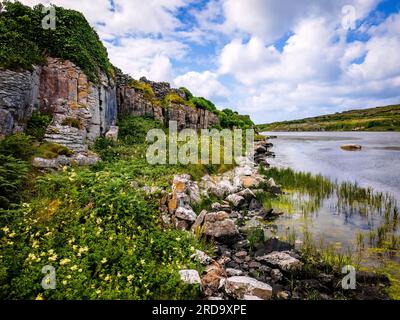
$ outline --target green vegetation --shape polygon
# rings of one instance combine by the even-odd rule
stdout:
[[[52,159],[56,158],[61,155],[67,156],[71,156],[73,155],[73,151],[66,147],[58,144],[46,142],[41,144],[36,148],[35,155],[37,157],[48,159]]]
[[[23,183],[29,169],[28,162],[17,160],[9,167],[11,155],[2,155],[0,188],[5,195],[19,195],[20,199],[0,199],[4,205],[0,221],[0,299],[198,299],[199,287],[183,285],[177,270],[192,267],[201,271],[203,267],[189,258],[196,248],[210,253],[211,248],[194,235],[161,226],[158,206],[163,190],[170,191],[170,184],[174,174],[187,173],[198,179],[207,173],[229,169],[221,166],[183,165],[148,165],[145,156],[146,145],[145,138],[148,128],[161,128],[161,124],[150,118],[127,117],[119,120],[120,141],[114,142],[100,138],[93,147],[105,160],[89,168],[65,167],[63,171],[43,174],[30,171],[28,183]],[[56,267],[57,290],[43,290],[40,283],[44,275],[41,271],[46,264]],[[18,148],[10,154],[27,158],[32,152],[26,153]],[[32,138],[21,135],[19,139],[28,146],[28,142],[32,144]],[[143,186],[158,187],[154,194],[149,194]],[[17,145],[12,140],[3,143],[8,146]],[[7,201],[14,202],[13,206],[8,206]]]
[[[6,209],[10,207],[12,203],[17,203],[20,199],[20,191],[22,190],[23,184],[27,176],[29,170],[29,166],[25,161],[17,159],[9,155],[0,154],[0,214],[2,214],[2,209]]]
[[[34,112],[31,117],[27,124],[27,128],[25,132],[28,136],[31,136],[40,141],[44,138],[46,131],[47,127],[49,126],[52,120],[52,116],[40,113],[41,112]]]
[[[354,110],[328,115],[311,118],[260,125],[257,126],[260,131],[400,131],[400,105],[389,106],[358,110]]]
[[[284,218],[281,222],[282,226],[278,233],[281,237],[295,246],[297,239],[302,241],[298,246],[302,253],[302,257],[306,263],[304,269],[313,272],[319,266],[324,265],[327,272],[340,272],[342,265],[353,265],[359,269],[371,270],[388,275],[391,280],[391,285],[388,292],[392,298],[398,297],[400,280],[399,265],[393,258],[399,255],[400,246],[399,227],[399,211],[395,200],[391,194],[376,192],[369,188],[363,188],[354,183],[345,182],[343,183],[333,182],[319,175],[297,172],[290,169],[281,169],[273,168],[267,170],[263,168],[262,173],[268,178],[272,177],[285,193],[280,195],[273,195],[268,193],[256,194],[267,210],[272,209],[276,212],[284,212],[289,216],[293,214],[300,214],[300,217],[293,218],[292,223],[284,224],[290,220]],[[369,230],[362,230],[354,229],[354,238],[349,246],[343,247],[340,239],[337,243],[327,243],[323,234],[315,234],[314,224],[316,216],[329,214],[323,210],[330,210],[332,214],[341,215],[350,223],[354,220],[362,219]],[[370,268],[374,264],[382,266]],[[363,262],[367,262],[366,267]]]
[[[233,128],[246,129],[253,128],[254,124],[248,115],[241,115],[237,112],[226,108],[221,111],[217,109],[215,105],[210,101],[202,97],[196,97],[186,88],[183,87],[179,89],[184,92],[191,106],[202,109],[207,110],[217,115],[220,121],[220,128]]]
[[[225,109],[217,113],[220,120],[220,124],[222,128],[230,128],[249,129],[254,127],[254,124],[251,119],[250,116],[246,115],[241,115],[237,112],[229,109]]]
[[[191,108],[195,108],[195,106],[191,100],[186,100],[179,96],[178,94],[174,93],[169,93],[164,99],[162,102],[162,105],[167,108],[173,103],[174,104],[183,105],[187,106]]]
[[[129,87],[141,92],[142,92],[145,99],[150,101],[154,103],[158,102],[157,101],[155,94],[152,88],[148,83],[141,81],[136,80],[131,78],[128,84]]]
[[[31,70],[33,66],[44,62],[47,55],[72,61],[82,69],[91,81],[97,82],[100,68],[110,77],[114,77],[114,69],[108,58],[107,52],[94,29],[90,25],[81,13],[55,6],[57,18],[55,30],[42,28],[42,20],[49,12],[42,13],[43,5],[36,5],[33,9],[18,2],[1,1],[5,10],[0,14],[0,67],[10,69],[24,69]]]
[[[63,126],[68,126],[81,130],[83,128],[82,124],[79,119],[75,118],[67,117],[69,118],[64,119],[62,123]]]

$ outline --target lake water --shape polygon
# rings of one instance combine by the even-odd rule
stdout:
[[[400,132],[287,132],[270,132],[265,134],[279,137],[270,141],[274,144],[272,151],[276,153],[276,158],[269,161],[275,166],[290,167],[297,171],[305,171],[323,175],[333,180],[357,182],[364,187],[370,186],[379,191],[392,193],[396,198],[400,200]],[[356,152],[344,151],[339,147],[344,144],[358,144],[362,146],[362,150]]]
[[[376,191],[392,194],[400,204],[400,133],[340,132],[293,132],[289,133],[279,132],[267,132],[266,135],[278,137],[270,140],[274,145],[272,151],[276,154],[276,158],[268,160],[274,167],[289,167],[296,171],[303,171],[322,175],[333,181],[344,182],[356,182],[362,187],[371,187]],[[373,208],[370,213],[366,215],[359,211],[348,208],[339,211],[337,204],[339,199],[335,196],[328,197],[305,213],[298,209],[307,202],[307,196],[292,194],[287,199],[295,208],[294,212],[287,212],[277,220],[278,234],[283,235],[290,229],[295,231],[300,241],[302,230],[306,228],[317,239],[322,239],[330,244],[337,244],[344,249],[354,248],[357,233],[364,233],[366,237],[370,231],[376,230],[383,223],[384,219],[382,212]],[[345,151],[340,148],[343,144],[357,144],[362,146],[362,151]],[[399,235],[398,229],[393,233]]]

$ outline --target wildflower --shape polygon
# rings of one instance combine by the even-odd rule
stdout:
[[[101,290],[99,288],[97,291],[96,289],[96,294],[100,295],[101,294]]]
[[[180,237],[177,237],[175,240],[179,242],[181,239]]]
[[[63,285],[67,285],[68,283],[68,281],[64,280],[62,282]]]
[[[79,268],[77,267],[79,266],[75,265],[70,268],[72,271],[75,271]]]
[[[103,264],[107,263],[107,259],[105,258],[104,257],[101,261],[102,265]]]
[[[134,277],[133,275],[128,275],[127,279],[128,283],[132,284],[131,283]]]
[[[111,281],[111,277],[112,276],[108,275],[103,279],[106,281]]]
[[[69,263],[70,261],[71,263],[71,260],[67,258],[66,259],[62,259],[60,262],[60,265],[65,265]]]
[[[34,240],[32,244],[32,248],[39,248],[39,242],[40,241]]]
[[[56,261],[57,259],[57,254],[54,254],[47,259],[50,261]]]
[[[36,298],[34,299],[37,300],[44,300],[44,298],[42,294],[38,294]]]
[[[3,228],[2,227],[2,231],[7,234],[8,234],[10,230],[7,226]]]
[[[81,267],[78,271],[79,273],[83,273],[81,272],[83,271]]]

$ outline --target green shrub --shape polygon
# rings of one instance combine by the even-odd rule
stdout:
[[[52,120],[52,118],[50,115],[42,114],[39,112],[34,112],[31,118],[28,122],[27,124],[27,128],[25,132],[26,134],[35,138],[40,141],[42,140],[46,132],[47,127],[49,126]]]
[[[42,28],[42,20],[48,13],[42,13],[43,5],[36,5],[33,9],[18,2],[13,3],[8,1],[4,1],[5,11],[0,14],[0,67],[12,69],[32,69],[34,65],[43,63],[46,55],[70,60],[83,69],[90,81],[97,82],[99,69],[103,70],[110,77],[114,77],[114,69],[109,60],[106,49],[100,40],[97,34],[81,13],[55,6],[57,18],[55,30]]]
[[[194,97],[192,93],[186,88],[185,87],[181,87],[180,89],[179,87],[179,90],[185,93],[187,101],[188,100],[192,100]]]
[[[64,146],[58,144],[47,142],[45,142],[39,146],[35,152],[35,156],[38,157],[48,159],[54,159],[61,155],[68,156],[72,156],[74,152],[68,148]]]
[[[189,101],[182,98],[182,97],[175,93],[169,93],[164,99],[162,103],[162,105],[166,108],[168,108],[173,102],[173,104],[184,105],[193,108],[195,108],[195,106],[192,101]]]
[[[18,133],[7,137],[0,141],[0,154],[5,155],[11,156],[17,159],[25,160],[29,160],[34,154],[34,150],[32,146],[32,137],[29,136],[23,133]]]
[[[204,109],[214,113],[218,113],[216,112],[218,111],[215,105],[210,101],[202,97],[193,97],[190,101],[194,104],[196,108]]]
[[[163,127],[161,123],[151,118],[130,116],[129,117],[125,117],[119,120],[119,139],[123,142],[127,144],[142,144],[146,141],[146,137],[149,130],[157,128],[161,128]]]
[[[27,162],[17,159],[9,155],[0,154],[0,208],[3,209],[9,208],[10,204],[18,202],[20,198],[20,192],[22,188],[22,185],[26,177],[29,170],[29,166]]]
[[[233,128],[235,127],[241,129],[249,129],[254,127],[254,124],[248,115],[239,115],[238,112],[230,110],[231,109],[224,109],[218,113],[219,118],[221,127],[226,128]]]
[[[79,129],[80,131],[83,127],[83,126],[80,120],[76,118],[73,118],[69,117],[65,119],[64,119],[62,123],[63,126],[68,126]]]

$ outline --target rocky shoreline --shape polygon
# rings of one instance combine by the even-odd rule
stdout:
[[[326,267],[322,261],[316,261],[311,264],[301,251],[272,235],[269,222],[274,221],[281,213],[271,210],[267,212],[257,198],[257,194],[266,191],[275,194],[282,192],[273,179],[267,179],[260,174],[260,166],[269,167],[268,158],[274,156],[270,149],[273,145],[266,140],[255,144],[255,163],[250,163],[244,158],[234,170],[218,176],[206,176],[198,183],[192,180],[189,175],[178,175],[174,177],[171,194],[165,195],[161,201],[161,220],[165,226],[189,231],[200,237],[204,238],[215,246],[213,257],[197,250],[193,257],[206,267],[202,275],[196,270],[180,270],[181,279],[189,284],[199,284],[204,298],[210,300],[227,300],[231,299],[246,300],[289,300],[316,299],[320,300],[343,299],[388,299],[385,289],[389,284],[388,277],[366,272],[357,272],[357,285],[355,290],[342,290],[342,280],[345,275],[335,271],[326,274]],[[205,198],[219,199],[197,215],[193,208]]]

